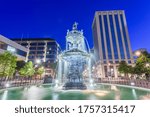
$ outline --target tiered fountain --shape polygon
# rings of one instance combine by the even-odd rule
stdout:
[[[89,47],[87,42],[83,34],[83,33],[82,29],[80,32],[77,28],[78,23],[74,23],[73,28],[72,26],[72,31],[67,30],[66,43],[66,50],[59,55],[58,60],[58,70],[56,83],[57,87],[59,85],[63,86],[63,89],[85,89],[87,88],[86,84],[92,83],[91,77],[91,60]],[[83,72],[86,68],[88,72],[87,74],[88,78],[85,79],[83,76]]]

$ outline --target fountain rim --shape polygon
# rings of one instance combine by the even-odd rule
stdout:
[[[150,92],[150,89],[146,88],[131,86],[116,84],[102,83],[95,83],[99,85],[104,85],[111,86],[112,85],[121,87],[134,89],[139,90]],[[15,87],[11,87],[3,89],[0,89],[0,93],[7,90],[17,89],[22,88],[34,86],[38,86],[36,85],[31,85],[29,86],[23,86]],[[84,91],[82,90],[76,90],[78,89],[72,90],[66,90],[60,89],[62,90],[58,89],[58,91]],[[53,83],[50,83],[46,84],[42,84],[39,86],[47,86],[45,85],[49,86],[55,84]],[[84,89],[87,90],[95,90],[93,89]],[[54,87],[53,86],[53,88],[54,88]]]

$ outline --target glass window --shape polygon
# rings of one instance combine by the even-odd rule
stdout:
[[[17,49],[17,54],[22,56],[26,57],[27,53],[27,52]]]
[[[36,46],[38,44],[36,43],[30,43],[31,46]]]
[[[108,58],[111,59],[112,59],[112,56],[110,42],[109,33],[108,26],[107,17],[108,16],[104,15],[104,22],[106,35],[106,40],[108,53]]]
[[[44,51],[37,51],[37,54],[44,54]]]
[[[43,59],[45,57],[43,56],[37,55],[36,58]]]
[[[36,47],[30,47],[30,50],[36,50]]]
[[[30,51],[30,54],[35,54],[35,51]]]
[[[112,41],[114,50],[114,58],[117,59],[118,59],[118,55],[117,44],[114,30],[113,18],[112,15],[109,15],[110,24],[112,37]]]
[[[123,44],[121,36],[121,32],[119,31],[121,31],[119,26],[119,22],[118,15],[115,15],[115,19],[117,32],[119,45],[120,49],[121,59],[125,59],[124,51],[123,46]]]
[[[29,43],[21,43],[21,45],[26,47],[28,44]]]
[[[46,44],[43,42],[41,42],[37,44],[40,46],[44,46]]]
[[[100,14],[99,18],[100,26],[100,31],[101,39],[102,47],[103,59],[106,59],[105,47],[104,43],[104,39],[103,35],[104,37],[103,33],[102,22],[102,18]]]
[[[28,59],[34,59],[34,56],[30,56],[32,55],[28,56]]]
[[[44,47],[38,47],[37,50],[44,50]]]
[[[123,15],[122,14],[120,15],[122,27],[124,39],[126,50],[127,56],[129,60],[130,58],[130,54],[129,47],[127,39],[126,30],[125,32],[125,27],[123,19]]]

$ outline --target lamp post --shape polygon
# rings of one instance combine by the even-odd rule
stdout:
[[[141,52],[139,50],[135,52],[135,56],[139,57],[141,54]]]
[[[35,63],[36,62],[38,64],[42,63],[41,62],[41,60],[40,59],[36,59]]]
[[[108,78],[111,78],[111,69],[110,68],[111,64],[109,62],[108,65]]]

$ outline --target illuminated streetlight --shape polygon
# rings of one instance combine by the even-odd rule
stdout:
[[[136,51],[135,54],[135,55],[139,57],[141,54],[141,52],[140,51]]]
[[[149,67],[150,65],[149,63],[146,63],[146,67]]]
[[[5,85],[6,88],[10,87],[10,85],[11,84],[7,83]]]
[[[36,59],[36,63],[39,64],[41,63],[41,60],[40,59]]]

